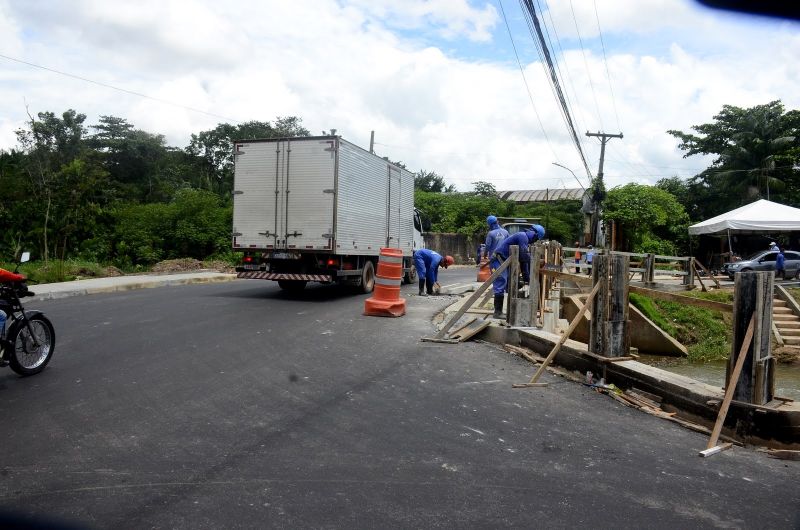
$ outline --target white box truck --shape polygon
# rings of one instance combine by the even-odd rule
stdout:
[[[285,290],[302,290],[309,281],[328,283],[348,283],[365,293],[372,292],[381,247],[400,248],[403,253],[404,278],[407,283],[415,281],[412,253],[423,246],[419,213],[414,208],[414,177],[412,173],[335,135],[327,136],[234,141],[233,250],[243,252],[243,261],[236,270],[239,278],[274,280]]]

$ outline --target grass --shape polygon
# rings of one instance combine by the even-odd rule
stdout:
[[[32,283],[49,283],[67,281],[84,278],[97,277],[102,277],[107,275],[105,267],[97,263],[81,260],[70,260],[51,260],[46,264],[43,262],[28,262],[20,265],[19,272],[28,277]],[[17,265],[13,263],[0,263],[0,267],[13,271]]]
[[[730,353],[732,338],[732,316],[720,312],[668,301],[651,299],[631,292],[630,297],[631,303],[666,332],[687,347],[689,360],[703,362],[728,359]],[[720,290],[705,293],[692,291],[680,294],[691,297],[728,303],[732,303],[733,291]]]
[[[65,260],[51,260],[46,264],[42,261],[35,261],[24,263],[19,266],[19,272],[23,274],[34,283],[39,284],[60,282],[91,278],[105,277],[112,275],[120,275],[123,271],[110,266],[84,260],[72,259]],[[228,259],[202,261],[204,268],[214,269],[222,263],[237,263]],[[152,271],[153,267],[140,265],[124,269],[124,273],[147,273]],[[17,263],[0,262],[0,267],[12,271],[17,267]],[[224,259],[230,256],[223,256]]]

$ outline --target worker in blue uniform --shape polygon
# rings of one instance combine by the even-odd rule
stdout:
[[[492,258],[491,267],[492,272],[499,268],[502,264],[510,255],[510,247],[516,244],[519,248],[519,259],[524,281],[529,282],[529,265],[530,260],[529,245],[533,243],[539,239],[539,233],[544,233],[544,229],[539,225],[535,225],[541,227],[541,232],[533,228],[527,231],[515,233],[502,241],[495,250],[494,254]],[[495,279],[493,284],[494,300],[494,318],[502,318],[502,312],[504,300],[504,294],[507,288],[508,278],[508,267]]]
[[[485,239],[484,256],[482,257],[492,257],[496,248],[505,238],[509,237],[509,232],[500,226],[497,219],[494,215],[489,215],[487,218],[487,223],[489,226],[489,231]]]
[[[442,265],[445,269],[454,263],[454,259],[448,255],[443,257],[435,251],[428,249],[421,249],[414,252],[414,262],[419,280],[419,296],[426,296],[426,294],[434,294],[433,291],[434,284],[438,281],[438,267]]]

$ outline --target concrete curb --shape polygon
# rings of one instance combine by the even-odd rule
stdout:
[[[236,279],[236,274],[214,273],[204,273],[201,276],[189,274],[181,278],[176,275],[160,278],[156,276],[148,279],[123,277],[83,280],[53,284],[32,285],[28,286],[36,295],[27,299],[33,301],[39,301],[59,299],[75,296],[109,293],[158,287],[205,283],[219,283],[228,282]]]

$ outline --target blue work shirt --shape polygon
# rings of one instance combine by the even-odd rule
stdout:
[[[510,246],[515,245],[519,246],[519,258],[521,262],[525,262],[529,261],[529,255],[528,250],[529,240],[526,232],[518,232],[504,239],[495,249],[495,254],[499,254],[504,260],[508,258],[510,253]]]
[[[485,244],[485,251],[487,256],[491,258],[496,249],[502,241],[509,237],[508,231],[501,227],[500,227],[498,223],[494,223],[491,228],[486,237]]]
[[[441,255],[434,251],[429,249],[419,249],[414,254],[414,261],[419,279],[432,280],[428,283],[433,283],[437,282],[438,276],[438,269],[439,265],[443,259]]]

